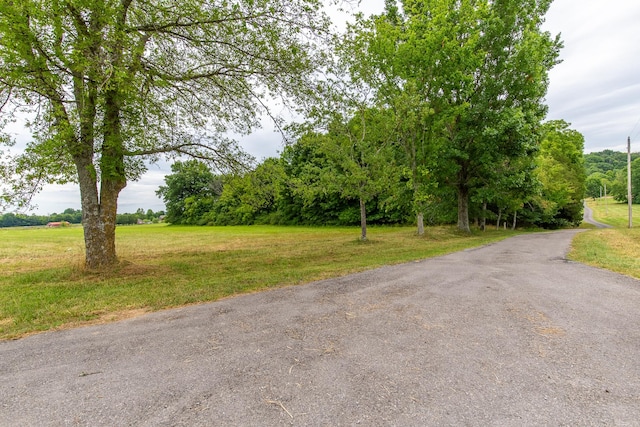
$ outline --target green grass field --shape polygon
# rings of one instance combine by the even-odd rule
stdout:
[[[587,200],[587,204],[594,211],[594,217],[597,221],[617,227],[628,229],[628,205],[625,203],[618,203],[611,198],[603,199],[594,200],[590,199]],[[640,205],[633,205],[633,212],[632,221],[635,228],[640,226]]]
[[[509,231],[489,231],[468,236],[460,234],[452,227],[428,227],[425,237],[417,237],[413,228],[401,227],[370,227],[368,242],[358,241],[359,228],[316,228],[259,226],[237,227],[186,227],[155,225],[118,227],[117,232],[117,248],[122,263],[116,270],[108,274],[90,274],[83,271],[83,239],[81,227],[60,228],[0,229],[0,339],[10,339],[41,331],[116,320],[137,315],[143,312],[215,300],[233,295],[334,277],[380,266],[435,256],[496,241],[515,234]]]
[[[633,205],[632,229],[628,229],[628,205],[610,200],[588,200],[587,204],[593,209],[594,219],[600,222],[614,226],[612,229],[596,229],[577,235],[573,242],[569,257],[574,260],[594,266],[611,270],[640,279],[640,206]]]

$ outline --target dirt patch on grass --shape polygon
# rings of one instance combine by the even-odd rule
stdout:
[[[147,308],[136,308],[134,309],[130,309],[98,314],[98,317],[90,320],[70,322],[55,328],[55,330],[63,330],[86,326],[105,324],[138,317],[150,312],[151,310]]]

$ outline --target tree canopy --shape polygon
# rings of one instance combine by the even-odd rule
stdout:
[[[22,0],[3,2],[0,12],[0,102],[3,120],[29,113],[32,138],[23,153],[14,156],[3,168],[4,200],[20,203],[45,183],[78,182],[80,189],[85,234],[86,264],[89,268],[99,268],[117,263],[115,248],[115,221],[118,196],[128,181],[137,179],[146,168],[146,162],[153,162],[163,155],[185,155],[209,161],[220,170],[242,166],[249,158],[226,136],[229,132],[246,133],[256,128],[270,98],[300,99],[311,93],[313,73],[320,67],[317,36],[326,36],[329,22],[321,12],[319,0],[294,0],[279,2],[267,0],[186,0],[178,2],[135,0]]]
[[[429,199],[418,191],[433,189],[433,185],[422,185],[425,176],[455,190],[458,200],[458,228],[469,232],[469,199],[477,190],[491,185],[492,172],[510,159],[530,155],[538,140],[538,128],[546,113],[544,99],[548,84],[548,71],[556,64],[561,41],[540,29],[551,1],[529,0],[472,1],[468,0],[403,0],[401,9],[395,1],[388,0],[384,14],[361,20],[351,27],[350,41],[363,51],[360,62],[355,67],[354,77],[366,81],[375,91],[379,101],[399,114],[397,140],[405,149],[415,188],[414,201]],[[424,207],[418,202],[416,209],[419,218]]]
[[[585,155],[585,166],[587,174],[586,191],[586,195],[590,197],[595,198],[607,195],[612,195],[616,201],[626,202],[628,197],[627,186],[627,153],[619,152],[611,150],[602,150],[604,151],[591,153]],[[631,153],[632,165],[632,198],[633,203],[640,203],[640,194],[637,193],[640,188],[640,171],[636,171],[637,166],[633,166],[640,157],[640,153]]]

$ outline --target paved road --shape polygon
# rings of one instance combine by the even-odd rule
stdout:
[[[0,426],[244,426],[431,425],[506,426],[559,425],[576,426],[638,426],[640,418],[640,281],[564,260],[575,230],[519,236],[482,248],[429,260],[375,270],[342,278],[233,298],[215,303],[156,313],[113,324],[42,334],[16,341],[0,343]]]
[[[610,225],[606,224],[593,220],[593,210],[589,207],[587,205],[584,201],[583,218],[584,222],[586,222],[593,225],[597,228],[614,228]]]

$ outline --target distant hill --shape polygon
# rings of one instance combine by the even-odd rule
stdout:
[[[604,150],[604,151],[586,154],[584,156],[586,172],[588,176],[596,172],[600,172],[605,174],[609,171],[620,170],[626,168],[627,162],[627,153],[610,150]],[[640,153],[631,153],[632,161],[640,157]]]

